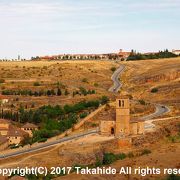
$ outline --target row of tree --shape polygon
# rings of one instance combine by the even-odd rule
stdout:
[[[79,90],[73,91],[73,97],[76,95],[84,95],[85,96],[89,94],[96,94],[96,91],[94,90],[86,90],[85,88],[81,87],[80,86],[79,91],[77,91]]]
[[[2,93],[4,95],[17,95],[32,96],[60,96],[64,93],[64,95],[68,95],[69,93],[67,89],[66,88],[64,92],[62,92],[63,91],[59,88],[56,90],[52,89],[48,90],[32,91],[33,90],[3,90]]]
[[[128,61],[137,60],[142,60],[151,59],[155,59],[168,58],[177,57],[177,55],[173,54],[174,53],[168,51],[168,49],[167,49],[163,51],[159,51],[158,53],[152,53],[146,54],[136,53],[136,52],[132,50],[128,58],[127,59]]]
[[[4,95],[16,95],[33,96],[37,97],[40,96],[60,96],[64,94],[66,96],[70,94],[66,88],[63,92],[59,87],[57,90],[52,89],[50,90],[42,90],[38,91],[24,90],[3,90],[2,93]],[[80,86],[79,90],[73,91],[73,97],[78,94],[79,95],[83,95],[85,96],[89,94],[96,94],[96,91],[94,90],[86,90],[85,88],[81,87]]]

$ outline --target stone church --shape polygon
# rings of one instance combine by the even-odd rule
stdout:
[[[119,137],[128,137],[128,136],[144,134],[144,121],[137,119],[132,119],[130,116],[130,102],[128,97],[126,96],[122,96],[116,99],[116,104],[115,108],[111,108],[102,112],[100,118],[99,116],[100,126],[100,134],[102,135],[109,136],[113,135],[118,138]]]

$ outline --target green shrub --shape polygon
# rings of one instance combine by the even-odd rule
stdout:
[[[145,101],[141,99],[140,101],[139,99],[139,103],[142,105],[146,105],[146,102]]]
[[[95,166],[95,167],[99,167],[103,165],[102,161],[97,157],[96,159]]]
[[[158,88],[152,88],[151,91],[151,93],[155,93],[158,92]]]
[[[98,125],[96,123],[92,123],[91,126],[92,127],[97,127]]]
[[[172,175],[168,175],[167,180],[180,180],[180,176],[178,175],[170,174]]]
[[[103,105],[108,103],[109,102],[109,98],[106,96],[102,96],[100,100],[100,103],[103,104]]]
[[[151,150],[147,149],[143,149],[145,150],[142,150],[141,155],[146,155],[151,153]]]
[[[176,134],[178,135],[170,136],[168,137],[169,141],[173,143],[179,143],[180,141],[180,134]]]
[[[94,83],[94,86],[97,87],[100,85],[98,83]]]
[[[86,117],[88,115],[85,111],[83,114],[82,112],[79,116],[81,119]]]
[[[116,162],[116,155],[115,155],[112,153],[104,153],[103,158],[103,164],[105,165],[112,164],[115,160]]]
[[[117,161],[118,160],[122,160],[126,158],[127,157],[126,154],[122,153],[118,154],[116,156]]]
[[[82,81],[83,82],[87,83],[88,82],[87,78],[83,78]]]
[[[40,86],[40,83],[38,82],[34,82],[34,84],[32,85],[36,86]]]
[[[116,67],[111,67],[111,71],[114,72],[116,69]]]

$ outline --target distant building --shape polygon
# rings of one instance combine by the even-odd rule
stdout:
[[[1,95],[0,96],[0,104],[4,104],[9,102],[9,98],[7,96]]]
[[[118,138],[119,137],[127,137],[133,135],[137,135],[144,134],[144,121],[139,120],[130,118],[130,109],[129,98],[125,96],[124,97],[120,97],[116,99],[116,108],[114,109],[110,108],[110,110],[108,110],[102,113],[100,119],[99,117],[100,125],[100,134],[104,135],[109,136],[113,135]]]
[[[0,119],[0,134],[1,140],[2,138],[7,139],[8,143],[8,145],[15,144],[19,144],[24,138],[28,136],[28,133],[27,133],[19,128],[14,126],[10,123],[10,121],[4,119]]]
[[[180,50],[174,50],[173,48],[172,53],[176,55],[180,55]]]
[[[126,60],[129,56],[131,53],[132,52],[124,52],[121,48],[118,54],[118,56],[122,59]]]
[[[30,123],[26,123],[25,125],[21,127],[21,131],[22,130],[29,134],[30,137],[34,136],[33,135],[33,131],[34,131],[38,130],[38,126],[35,125]]]

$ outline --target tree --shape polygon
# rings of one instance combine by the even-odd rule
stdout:
[[[111,71],[113,72],[117,69],[115,67],[111,67]]]
[[[100,104],[104,104],[108,103],[109,99],[107,96],[102,96],[100,102],[102,103]]]
[[[61,96],[62,94],[61,89],[59,87],[57,91],[57,96]]]
[[[47,96],[51,96],[51,91],[49,89],[47,92]]]
[[[69,93],[67,89],[65,89],[65,95],[68,95]]]

